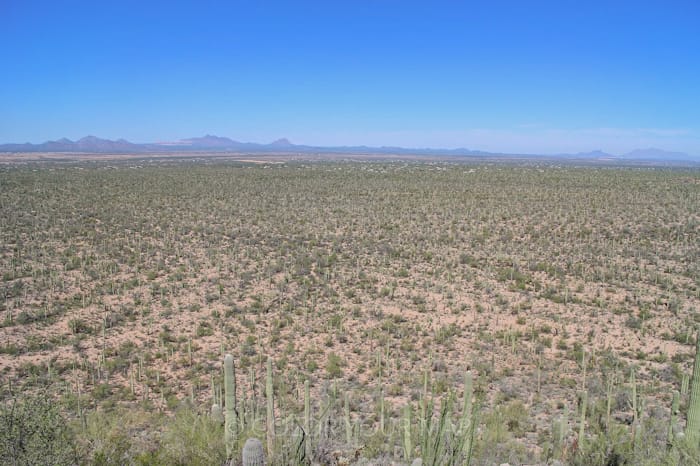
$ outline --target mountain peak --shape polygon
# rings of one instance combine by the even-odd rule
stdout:
[[[294,145],[286,138],[281,138],[276,140],[269,144],[270,146],[279,147],[288,147]]]
[[[88,135],[78,140],[77,142],[92,142],[101,140],[101,139],[95,136],[91,135]]]
[[[613,156],[610,154],[605,152],[600,149],[596,149],[588,152],[581,152],[576,154],[576,156],[583,157],[600,157],[607,158]]]
[[[220,137],[215,135],[207,134],[202,137],[191,138],[182,140],[180,142],[188,145],[205,147],[216,148],[221,148],[230,146],[236,144],[236,141],[226,137]]]

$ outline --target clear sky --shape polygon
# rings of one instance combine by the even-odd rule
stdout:
[[[268,142],[285,136],[295,143],[318,145],[398,145],[408,147],[463,147],[492,151],[549,153],[600,150],[616,153],[652,146],[700,155],[700,1],[565,1],[409,1],[405,0],[289,1],[66,1],[0,0],[0,142],[41,142],[62,137],[76,139],[89,134],[112,139],[123,137],[134,142],[167,141],[211,133],[243,141]]]

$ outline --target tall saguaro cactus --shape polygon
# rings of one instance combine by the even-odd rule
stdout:
[[[267,365],[266,388],[267,421],[267,440],[268,456],[272,457],[274,446],[275,431],[274,408],[273,399],[272,358],[268,356]]]
[[[578,438],[578,445],[582,446],[585,439],[586,412],[587,410],[588,395],[587,391],[582,391],[580,394],[581,405],[580,412],[580,420]]]
[[[236,388],[233,357],[231,354],[226,354],[224,361],[225,405],[225,441],[227,453],[227,457],[231,458],[235,449],[235,445],[238,432],[237,431],[236,406]]]
[[[678,422],[678,415],[680,403],[680,394],[678,391],[674,391],[672,397],[672,405],[671,410],[670,421],[668,431],[667,444],[672,447],[674,443]]]
[[[380,385],[379,398],[379,406],[380,416],[379,427],[379,431],[383,433],[385,432],[385,413],[384,398],[383,389]]]
[[[344,416],[346,436],[346,443],[351,446],[352,440],[352,425],[350,419],[350,413],[348,393],[345,393],[344,398]]]
[[[404,409],[403,432],[403,438],[404,458],[406,461],[410,461],[413,455],[413,447],[411,435],[411,408],[410,404],[407,404]]]
[[[306,435],[305,440],[305,454],[306,458],[310,460],[312,455],[311,438],[311,416],[310,393],[310,383],[308,379],[304,383],[304,430]]]
[[[470,419],[466,416],[470,416],[472,411],[473,384],[473,377],[471,371],[466,371],[464,378],[464,388],[463,411],[463,419],[466,420]]]
[[[636,425],[639,419],[639,411],[637,391],[636,376],[635,368],[633,366],[630,373],[630,384],[632,392],[631,393],[631,398],[633,413],[633,421]]]
[[[477,416],[477,410],[474,408],[472,400],[473,394],[473,379],[471,371],[466,371],[464,383],[464,396],[462,418],[460,422],[460,437],[457,444],[459,453],[464,455],[464,464],[468,466],[471,462],[473,450],[474,436],[476,430]]]
[[[700,439],[700,328],[696,337],[696,351],[692,376],[689,404],[687,417],[686,436],[691,444],[697,444]]]

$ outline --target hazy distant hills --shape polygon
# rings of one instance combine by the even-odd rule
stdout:
[[[241,142],[225,137],[210,135],[185,139],[179,141],[138,144],[121,139],[115,141],[88,136],[74,142],[65,138],[54,141],[49,141],[39,144],[26,143],[22,144],[0,144],[0,152],[74,152],[97,153],[147,153],[203,151],[277,152],[319,153],[328,152],[338,153],[435,155],[478,155],[482,156],[499,155],[481,151],[475,151],[467,149],[416,149],[397,147],[341,146],[333,147],[323,147],[292,144],[288,139],[282,138],[268,144]]]
[[[116,154],[121,153],[145,153],[200,152],[247,152],[262,153],[285,152],[317,154],[324,153],[349,154],[374,154],[423,156],[524,158],[535,157],[539,158],[614,162],[619,161],[688,162],[700,164],[700,156],[694,156],[680,152],[673,152],[655,148],[637,149],[623,155],[614,155],[598,150],[573,154],[542,155],[536,154],[508,154],[487,152],[463,148],[453,149],[409,148],[384,146],[380,147],[358,146],[346,146],[324,147],[293,144],[285,137],[268,144],[241,142],[229,138],[212,135],[190,138],[177,141],[139,144],[130,142],[123,139],[111,140],[90,136],[74,141],[64,138],[39,144],[0,144],[0,152],[24,153],[39,152],[92,153]]]
[[[98,138],[94,136],[87,136],[76,141],[64,138],[54,141],[49,141],[39,144],[32,144],[28,143],[20,144],[6,144],[0,145],[0,152],[96,152],[100,153],[105,152],[139,152],[143,145],[131,143],[123,139],[119,139],[115,141]]]
[[[600,150],[571,154],[559,154],[553,157],[572,159],[620,160],[627,161],[656,161],[695,162],[700,163],[700,157],[693,156],[686,153],[680,152],[667,151],[656,148],[648,148],[646,149],[636,149],[627,153],[619,155],[610,154]]]
[[[675,152],[665,151],[661,149],[653,148],[649,148],[647,149],[637,149],[621,156],[621,158],[632,160],[657,160],[661,159],[672,160],[700,160],[698,157],[692,157],[691,155],[681,152]]]

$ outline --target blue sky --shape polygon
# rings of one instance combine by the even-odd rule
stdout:
[[[487,2],[363,0],[349,1],[105,2],[0,0],[0,142],[37,142],[64,137],[76,139],[88,134],[114,139],[122,137],[135,142],[174,140],[211,133],[243,141],[268,142],[284,136],[296,143],[320,145],[399,145],[409,147],[463,147],[494,151],[554,153],[602,149],[615,154],[650,145],[700,155],[700,3],[696,1],[491,1]]]

